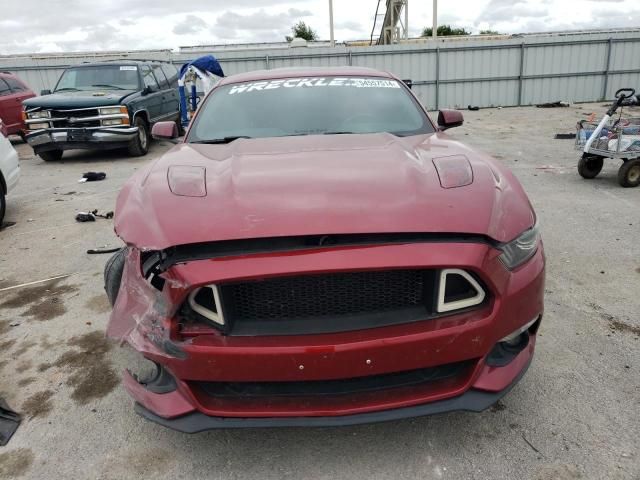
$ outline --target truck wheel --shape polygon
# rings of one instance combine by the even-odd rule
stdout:
[[[582,156],[579,161],[578,166],[578,172],[583,178],[588,179],[592,179],[596,177],[601,171],[603,167],[604,160],[602,157],[594,156]]]
[[[58,161],[62,158],[63,154],[63,150],[51,150],[47,151],[39,152],[38,154],[43,160],[47,162],[54,161]]]
[[[141,116],[135,117],[134,126],[138,127],[138,134],[131,142],[128,148],[129,155],[134,157],[143,156],[148,152],[150,139],[149,128],[146,122]]]
[[[628,160],[623,163],[618,172],[618,181],[621,186],[628,188],[633,187],[637,187],[640,183],[640,159],[636,159],[634,160]]]
[[[107,296],[112,307],[115,304],[120,287],[126,258],[127,250],[126,248],[122,248],[109,259],[105,265],[104,272],[104,286]]]

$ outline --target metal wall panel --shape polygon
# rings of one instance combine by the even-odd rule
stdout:
[[[640,87],[640,29],[616,31],[526,35],[503,39],[481,40],[473,37],[385,46],[361,47],[341,45],[336,47],[268,48],[223,49],[210,52],[218,57],[227,75],[254,70],[288,67],[318,67],[350,65],[368,67],[391,72],[403,79],[413,79],[415,95],[429,108],[478,106],[482,107],[524,105],[561,100],[576,102],[596,101],[612,97],[617,89],[623,87]],[[200,48],[196,54],[185,49],[182,53],[164,50],[75,54],[0,56],[0,70],[14,71],[37,92],[54,86],[63,69],[67,66],[90,61],[142,58],[165,60],[180,64],[195,56],[208,53]]]

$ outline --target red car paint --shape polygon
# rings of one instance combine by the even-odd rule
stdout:
[[[543,314],[544,258],[541,242],[534,256],[516,269],[509,271],[500,260],[500,244],[508,243],[535,224],[535,215],[522,188],[513,175],[497,161],[439,133],[399,138],[389,134],[310,136],[238,140],[226,145],[180,144],[129,180],[118,197],[114,229],[130,248],[107,334],[128,343],[146,358],[162,366],[175,380],[174,390],[157,394],[126,373],[125,388],[144,409],[164,419],[182,418],[195,412],[217,418],[288,418],[335,417],[390,411],[458,397],[471,391],[505,392],[527,367],[533,355],[538,322],[526,334],[529,343],[505,366],[490,366],[486,358],[501,339]],[[203,285],[304,274],[405,268],[459,268],[474,274],[487,289],[491,300],[475,308],[427,320],[352,331],[301,335],[242,336],[226,335],[207,325],[180,325],[177,313],[192,290]],[[451,241],[339,246],[275,252],[241,254],[179,262],[160,275],[166,282],[160,291],[141,275],[142,252],[166,250],[175,246],[232,240],[296,236],[411,232],[477,235],[490,241]],[[310,397],[234,398],[210,396],[194,382],[310,382],[352,379],[433,367],[469,360],[468,366],[454,377],[414,386],[345,395]],[[219,85],[264,79],[330,75],[394,77],[384,73],[352,68],[260,72],[227,78]],[[459,188],[443,188],[433,158],[465,156],[472,168],[473,182]]]
[[[8,72],[0,72],[0,119],[2,119],[7,129],[7,135],[12,134],[20,134],[24,129],[24,124],[22,116],[23,107],[22,106],[22,101],[36,96],[34,92],[21,80],[16,76]]]

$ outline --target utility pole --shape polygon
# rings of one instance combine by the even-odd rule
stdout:
[[[437,0],[432,0],[433,2],[433,19],[432,34],[432,38],[435,40],[437,37],[437,30],[438,26],[437,17]]]
[[[329,11],[330,33],[330,45],[331,47],[335,47],[334,29],[333,12],[333,1],[329,0]]]

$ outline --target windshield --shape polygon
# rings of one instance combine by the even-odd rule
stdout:
[[[54,91],[73,90],[139,90],[139,83],[137,66],[131,65],[106,65],[104,66],[80,67],[67,69],[62,75]]]
[[[342,77],[315,77],[311,78],[295,78],[224,85],[216,89],[202,105],[189,134],[187,142],[198,142],[225,143],[239,137],[257,138],[302,135],[364,133],[388,132],[400,136],[414,135],[434,132],[433,128],[425,114],[414,99],[399,82],[391,79]]]

